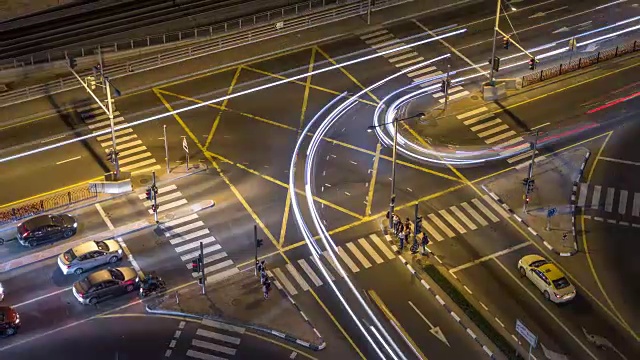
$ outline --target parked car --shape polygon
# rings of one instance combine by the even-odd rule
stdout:
[[[118,242],[114,240],[107,240],[103,241],[90,241],[77,246],[62,253],[58,258],[58,264],[64,275],[73,273],[80,274],[87,270],[104,264],[118,262],[122,257],[123,252]]]
[[[66,214],[55,215],[52,214],[40,215],[27,220],[17,226],[18,241],[25,246],[33,247],[44,243],[56,241],[64,238],[68,238],[76,234],[77,230],[77,222],[75,218]]]
[[[139,278],[136,270],[131,267],[120,267],[101,270],[92,273],[83,279],[74,283],[72,290],[74,295],[79,302],[83,304],[89,304],[93,305],[108,298],[134,291],[139,284]]]
[[[559,269],[555,264],[549,262],[541,256],[533,254],[534,255],[527,255],[520,259],[518,263],[518,268],[522,276],[527,277],[544,295],[545,299],[549,300],[555,303],[562,303],[572,300],[576,294],[576,289]]]
[[[20,317],[18,313],[11,307],[7,306],[0,306],[0,334],[7,336],[13,335],[17,332],[21,325],[20,321]]]

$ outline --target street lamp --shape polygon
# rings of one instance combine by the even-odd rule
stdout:
[[[392,231],[392,218],[394,213],[395,201],[396,196],[395,191],[396,158],[397,148],[398,122],[402,122],[416,118],[422,118],[426,115],[421,112],[412,116],[405,118],[400,119],[396,118],[394,120],[384,123],[376,125],[372,125],[367,128],[367,131],[370,132],[374,131],[377,127],[381,127],[393,123],[394,125],[394,137],[392,155],[392,167],[391,188],[391,192],[389,210],[389,227]]]

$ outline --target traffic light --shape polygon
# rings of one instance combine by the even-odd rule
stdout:
[[[77,62],[75,58],[71,57],[67,57],[68,65],[71,69],[73,69],[77,66]]]
[[[527,186],[529,187],[527,188],[528,192],[532,192],[534,189],[535,184],[535,180],[531,179],[528,183]]]
[[[112,163],[115,164],[116,156],[120,153],[118,152],[114,152],[111,148],[107,154],[107,160]]]
[[[503,37],[503,45],[504,49],[508,49],[510,44],[510,38],[508,36],[504,36],[506,37]]]
[[[499,70],[500,64],[500,58],[496,56],[492,59],[489,60],[489,64],[493,65],[492,66],[492,69],[496,72],[500,71]]]
[[[262,246],[263,244],[263,239],[256,239],[256,248],[258,248]]]
[[[530,178],[524,178],[522,181],[522,185],[526,187],[527,185],[528,187],[529,179]]]
[[[536,65],[536,61],[535,57],[531,57],[529,61],[529,68],[530,70],[534,70]]]
[[[93,90],[94,89],[96,88],[96,80],[94,76],[89,76],[87,77],[86,78],[86,83],[88,87]]]
[[[422,229],[422,217],[417,217],[416,220],[415,225],[415,229],[414,234],[416,234],[416,235],[420,233]]]
[[[151,208],[154,213],[158,211],[159,206],[154,204],[153,205],[152,203]]]
[[[443,79],[441,82],[441,92],[444,93],[446,92],[446,81]]]
[[[192,260],[192,273],[199,273],[201,270],[200,258],[199,257],[197,258]]]
[[[147,190],[145,192],[146,198],[147,200],[151,200],[152,198],[152,192],[151,188],[147,188]]]

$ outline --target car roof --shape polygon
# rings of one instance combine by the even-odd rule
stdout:
[[[555,280],[562,278],[564,275],[554,264],[548,263],[544,265],[539,267],[538,269],[543,272],[548,279],[552,281]]]
[[[81,256],[87,253],[98,249],[97,244],[93,241],[89,241],[85,243],[84,243],[73,248],[72,250],[76,256]]]
[[[97,271],[87,276],[87,280],[93,285],[109,280],[112,280],[113,278],[111,274],[108,269],[102,269],[104,270]]]
[[[48,214],[45,215],[40,215],[27,220],[23,223],[27,228],[31,229],[45,225],[49,225],[54,223],[51,219],[52,215]]]

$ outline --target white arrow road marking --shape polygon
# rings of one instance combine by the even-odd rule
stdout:
[[[434,327],[429,321],[415,306],[411,301],[408,301],[409,304],[418,314],[429,326],[430,328],[430,332],[448,346],[450,347],[450,345],[439,327]]]
[[[544,354],[547,359],[552,360],[569,360],[569,358],[565,355],[558,353],[552,351],[548,349],[541,343],[540,344],[541,346]]]
[[[592,22],[593,21],[589,21],[576,25],[568,27],[566,27],[566,26],[552,32],[554,34],[556,33],[569,31],[570,29],[577,28],[582,28],[591,24]]]
[[[540,17],[544,16],[550,13],[558,11],[563,9],[568,8],[568,6],[564,6],[559,8],[558,8],[544,12],[539,12],[531,16],[529,16],[529,18],[533,18]]]

